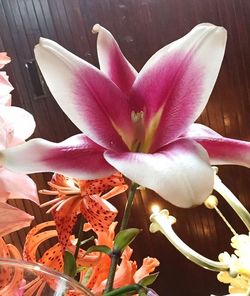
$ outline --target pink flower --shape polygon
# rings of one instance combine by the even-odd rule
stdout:
[[[6,72],[2,71],[0,71],[0,104],[7,105],[11,105],[11,97],[10,93],[13,89],[13,88],[8,79]],[[0,69],[2,68],[12,60],[7,56],[6,52],[0,52]]]
[[[39,204],[37,193],[36,186],[32,179],[25,175],[20,173],[13,172],[0,166],[0,237],[24,227],[28,227],[33,219],[33,217],[22,211],[16,208],[11,206],[6,203],[8,199],[18,199],[20,198],[29,199]],[[15,146],[25,142],[25,140],[33,133],[35,126],[34,120],[31,114],[21,108],[10,106],[11,98],[9,92],[13,89],[11,85],[8,81],[5,72],[0,72],[0,149],[4,149]],[[5,53],[0,53],[0,67],[1,67],[10,61],[10,60]]]
[[[4,165],[17,171],[28,173],[46,171],[54,171],[81,179],[93,179],[107,176],[117,170],[133,181],[156,192],[164,198],[178,206],[187,207],[203,202],[213,189],[213,173],[209,164],[224,164],[230,163],[250,166],[250,143],[223,138],[203,127],[193,124],[204,108],[213,89],[223,58],[226,40],[226,29],[209,24],[200,24],[182,38],[164,47],[151,57],[139,73],[133,68],[123,55],[114,38],[107,30],[98,25],[94,25],[94,31],[98,32],[97,49],[101,71],[50,40],[42,39],[35,49],[36,58],[45,79],[53,95],[63,110],[83,133],[72,137],[58,144],[39,139],[35,139],[15,148],[6,150],[2,153]]]

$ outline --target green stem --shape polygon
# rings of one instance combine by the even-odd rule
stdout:
[[[107,293],[111,291],[113,287],[113,285],[116,269],[118,263],[120,258],[120,256],[115,254],[112,254],[111,260],[111,264],[108,277],[107,280],[106,286],[104,292]]]
[[[84,221],[84,219],[82,215],[80,217],[79,226],[78,237],[75,251],[74,256],[75,260],[77,260],[78,255],[81,244],[82,238],[82,232]]]
[[[133,202],[135,195],[136,190],[138,186],[139,185],[133,182],[131,184],[125,209],[123,217],[121,224],[120,231],[126,229],[131,212],[131,207],[132,209]],[[111,259],[111,264],[107,281],[106,286],[104,292],[106,293],[110,292],[113,288],[113,284],[115,276],[116,269],[120,258],[120,254],[114,253],[113,252]]]
[[[121,224],[120,231],[121,231],[127,228],[128,221],[131,213],[131,209],[133,204],[133,202],[135,195],[136,190],[139,185],[133,182],[134,183],[131,183],[130,189],[127,201],[125,208],[124,214],[123,217]]]
[[[139,285],[135,284],[133,285],[131,285],[119,288],[104,294],[104,296],[109,296],[124,295],[124,294],[127,295],[124,293],[133,292],[137,292],[142,288]]]

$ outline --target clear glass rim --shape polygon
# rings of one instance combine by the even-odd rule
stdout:
[[[10,266],[23,268],[25,269],[29,269],[35,272],[40,272],[47,275],[51,275],[56,278],[62,280],[62,278],[65,282],[69,282],[69,283],[72,287],[73,288],[77,289],[77,291],[85,293],[85,295],[89,296],[93,296],[94,294],[90,291],[84,287],[80,285],[77,281],[70,277],[64,274],[54,270],[39,263],[35,263],[22,260],[20,260],[9,258],[0,258],[0,266],[6,264]]]

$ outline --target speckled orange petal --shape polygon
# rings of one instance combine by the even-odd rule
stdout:
[[[115,187],[120,185],[124,185],[125,183],[123,176],[118,172],[109,177],[100,179],[84,181],[84,183],[79,182],[80,187],[84,194],[90,195],[102,193],[111,189]]]
[[[94,230],[95,231],[108,231],[109,227],[114,220],[118,212],[116,208],[111,204],[97,195],[93,195],[89,196],[85,196],[82,201],[81,206],[81,211],[86,220],[90,223]]]
[[[39,245],[46,240],[52,237],[57,236],[57,231],[55,230],[49,230],[38,233],[39,232],[45,228],[53,226],[55,226],[55,222],[53,221],[49,221],[40,224],[30,230],[26,237],[26,240],[24,246],[23,252],[23,256],[24,260],[35,262],[36,262],[36,252]]]
[[[14,295],[14,294],[17,290],[18,289],[23,278],[23,272],[22,268],[18,267],[13,267],[1,266],[0,269],[0,295]],[[15,246],[10,244],[6,244],[2,238],[0,238],[0,256],[1,258],[5,258],[22,259],[21,256],[20,252],[18,250]]]
[[[0,289],[2,289],[8,285],[10,283],[11,279],[11,271],[8,267],[2,266],[0,268]],[[0,257],[3,258],[8,258],[10,257],[10,253],[8,248],[6,244],[2,238],[0,236]]]
[[[6,276],[6,280],[8,278],[7,274],[8,272],[11,278],[10,282],[8,282],[8,284],[1,288],[0,289],[0,295],[14,295],[20,286],[21,283],[23,279],[23,269],[20,267],[13,267],[15,268],[9,267],[7,272],[4,274],[2,275]],[[7,247],[9,251],[10,257],[11,258],[18,259],[22,260],[21,255],[17,248],[14,245],[8,244]]]
[[[56,228],[58,235],[58,239],[61,245],[62,250],[63,254],[67,246],[73,228],[76,222],[78,213],[80,212],[80,206],[81,200],[77,199],[72,199],[72,201],[69,201],[62,206],[59,210],[53,210],[52,213],[53,218],[56,224]]]
[[[61,247],[59,243],[57,243],[45,252],[42,257],[38,260],[38,262],[45,266],[49,267],[57,271],[62,272],[63,272],[63,256],[61,251]]]
[[[9,258],[10,256],[9,250],[7,246],[7,245],[3,239],[3,238],[0,237],[0,257],[3,258]]]
[[[124,192],[128,189],[128,185],[124,184],[126,185],[120,185],[115,187],[106,193],[100,196],[104,199],[108,199],[112,197],[120,194]]]

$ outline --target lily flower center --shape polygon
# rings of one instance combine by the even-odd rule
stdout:
[[[52,182],[48,182],[48,183],[52,190],[40,190],[39,193],[46,195],[52,195],[57,197],[45,203],[44,203],[40,206],[41,208],[49,206],[51,207],[45,213],[49,213],[55,209],[58,211],[59,210],[64,206],[65,206],[67,202],[71,202],[74,198],[75,199],[81,198],[81,192],[80,188],[77,183],[71,178],[66,178],[64,186],[61,186],[56,184]]]
[[[131,147],[131,151],[136,152],[149,153],[151,147],[160,122],[162,116],[163,108],[160,108],[153,116],[148,124],[145,124],[145,111],[139,111],[137,112],[133,110],[131,113],[131,120],[133,124],[134,128],[134,136],[135,138],[133,142]]]
[[[137,152],[141,151],[141,147],[144,141],[145,130],[144,121],[144,112],[142,111],[137,112],[133,110],[131,113],[131,120],[133,124],[134,128],[134,136],[135,138],[133,142],[131,147],[131,151],[136,152]]]

